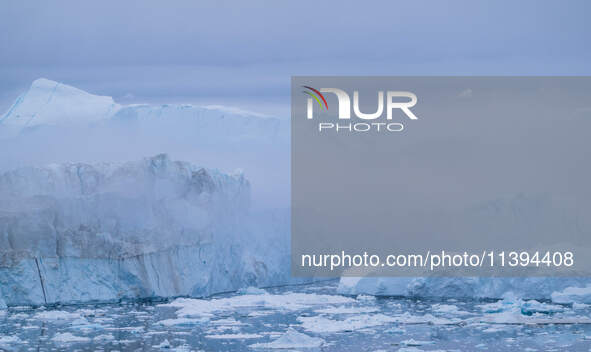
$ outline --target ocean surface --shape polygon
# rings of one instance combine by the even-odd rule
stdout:
[[[0,350],[15,351],[52,351],[61,350],[86,351],[298,351],[589,351],[591,347],[591,307],[582,304],[564,305],[507,298],[502,300],[411,299],[399,297],[345,296],[336,293],[337,282],[332,281],[308,285],[261,289],[251,288],[235,293],[218,295],[204,299],[181,298],[163,302],[133,302],[47,307],[13,307],[0,312]]]

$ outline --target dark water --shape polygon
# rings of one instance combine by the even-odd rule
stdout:
[[[335,283],[268,289],[265,293],[255,289],[239,294],[222,295],[203,300],[179,300],[170,305],[159,303],[137,303],[102,305],[67,306],[48,309],[12,308],[0,314],[0,350],[45,351],[70,350],[89,351],[146,351],[159,350],[182,351],[266,351],[279,349],[265,347],[281,347],[289,351],[485,351],[589,351],[591,347],[591,309],[585,305],[566,306],[540,302],[504,301],[415,300],[399,298],[348,297],[337,295]]]

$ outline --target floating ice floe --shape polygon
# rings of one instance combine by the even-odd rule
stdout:
[[[89,342],[90,338],[82,336],[77,336],[72,334],[68,332],[63,332],[65,333],[56,333],[56,334],[52,339],[53,342],[66,344],[71,343],[76,343]]]
[[[165,340],[160,343],[160,344],[152,346],[153,348],[166,349],[170,349],[171,347],[171,345],[167,338]]]
[[[237,291],[238,294],[249,295],[254,295],[265,294],[268,292],[263,289],[258,288],[250,286],[249,287],[243,288]]]
[[[553,302],[558,303],[562,303],[567,304],[572,303],[587,304],[591,303],[591,285],[584,287],[568,287],[561,291],[552,293],[551,297]]]
[[[214,339],[254,339],[263,337],[262,335],[258,334],[239,333],[237,334],[216,334],[208,335],[204,336],[207,338]]]
[[[354,331],[365,328],[383,325],[389,323],[397,322],[394,317],[381,314],[375,314],[373,315],[365,314],[363,315],[357,315],[340,320],[338,319],[333,319],[322,316],[302,317],[296,318],[303,328],[307,331],[320,334],[325,333],[333,333],[347,331]]]
[[[183,345],[177,346],[173,348],[170,349],[170,351],[179,352],[185,352],[196,351],[190,346],[186,344],[185,344]]]
[[[260,309],[267,309],[285,311],[295,311],[310,308],[321,305],[331,305],[351,303],[356,301],[351,298],[338,295],[327,295],[303,293],[287,293],[278,295],[268,294],[242,295],[225,298],[213,299],[205,300],[201,299],[179,298],[170,303],[159,305],[159,307],[168,307],[179,308],[176,312],[177,316],[182,317],[213,317],[216,312],[255,308]]]
[[[583,303],[576,303],[576,302],[572,304],[572,308],[576,310],[580,310],[589,308],[591,305]]]
[[[20,337],[14,336],[0,336],[0,347],[16,344],[26,343],[26,341],[23,341],[18,338]]]
[[[325,342],[322,338],[308,336],[308,335],[301,333],[290,327],[287,332],[275,340],[271,342],[267,343],[259,343],[250,345],[251,348],[270,349],[281,349],[304,348],[317,348],[322,346]]]
[[[399,352],[423,352],[424,350],[418,348],[413,346],[414,347],[403,347],[397,350]]]
[[[40,320],[50,320],[54,321],[65,320],[71,320],[80,319],[81,317],[80,313],[76,312],[71,312],[55,310],[49,310],[43,311],[35,314],[34,318]]]
[[[114,340],[116,338],[111,334],[101,334],[103,335],[98,335],[93,338],[93,341],[100,342],[106,342]]]
[[[208,319],[207,318],[203,319],[204,318],[199,319],[193,318],[186,318],[180,317],[182,318],[166,319],[157,322],[157,325],[158,324],[169,327],[176,326],[188,326],[192,325],[201,324],[208,321]]]
[[[562,306],[554,304],[545,303],[534,300],[522,300],[517,298],[513,295],[509,295],[504,299],[496,302],[479,305],[479,309],[484,313],[480,316],[468,319],[468,322],[473,322],[499,324],[587,324],[591,323],[591,318],[584,316],[574,314],[572,310],[568,311]]]
[[[467,315],[472,314],[472,313],[465,311],[460,310],[457,306],[448,304],[435,304],[431,306],[431,310],[434,312],[445,314],[460,315]]]
[[[298,317],[297,319],[305,330],[315,333],[334,333],[346,331],[356,331],[367,328],[394,323],[417,324],[423,324],[444,325],[455,324],[462,321],[458,319],[451,319],[436,317],[430,314],[420,315],[413,315],[409,313],[404,313],[400,315],[370,314],[363,314],[351,316],[341,319],[333,319],[322,316]]]
[[[373,313],[379,311],[379,307],[354,307],[341,306],[337,307],[333,307],[318,309],[313,312],[320,314],[328,314],[332,315],[343,314],[354,314]]]
[[[405,340],[400,342],[401,345],[406,346],[416,346],[429,345],[435,343],[432,341],[427,341],[415,340],[411,338],[412,339]]]
[[[104,326],[100,324],[96,323],[91,323],[85,318],[74,319],[70,324],[70,328],[78,330],[85,332],[93,330],[99,330],[104,329]]]

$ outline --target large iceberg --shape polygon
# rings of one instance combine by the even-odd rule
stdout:
[[[142,104],[122,105],[115,103],[112,98],[94,95],[65,84],[39,78],[21,95],[7,112],[0,117],[0,150],[6,151],[0,159],[0,172],[32,165],[75,162],[93,163],[97,161],[118,162],[137,160],[146,156],[166,153],[175,159],[215,168],[230,173],[239,168],[247,174],[252,187],[253,207],[286,208],[289,204],[290,151],[289,146],[289,122],[285,120],[221,106],[199,106],[188,104]]]
[[[43,78],[34,81],[28,90],[18,97],[11,107],[0,118],[0,137],[11,137],[18,133],[28,132],[41,128],[55,127],[64,128],[90,126],[94,129],[108,125],[112,128],[130,127],[137,131],[159,129],[159,132],[175,130],[166,137],[184,135],[187,130],[191,132],[191,138],[199,140],[249,143],[274,142],[287,141],[288,128],[281,120],[245,110],[221,106],[198,106],[190,104],[140,104],[122,105],[115,103],[112,97],[94,95],[68,85]]]
[[[374,272],[364,277],[349,276],[340,278],[338,293],[351,295],[366,294],[378,296],[435,297],[466,298],[485,298],[498,299],[510,294],[523,299],[532,299],[553,300],[560,304],[570,300],[587,302],[591,300],[582,293],[591,282],[591,278],[583,276],[569,277],[549,277],[537,276],[505,277],[435,276],[430,276],[428,271],[423,277],[378,277],[379,273]],[[571,206],[568,211],[561,210],[548,195],[531,196],[520,194],[514,196],[482,203],[445,216],[446,221],[457,219],[462,221],[450,221],[455,224],[461,224],[464,219],[474,219],[464,227],[456,227],[468,233],[476,233],[494,238],[495,232],[514,233],[517,237],[520,231],[532,231],[539,234],[546,233],[549,239],[553,234],[566,233],[578,233],[581,238],[585,238],[590,227],[589,218],[585,216],[583,204],[579,203],[579,207]],[[430,216],[430,225],[435,229],[442,223],[441,217]]]
[[[249,286],[267,286],[289,282],[288,213],[279,211],[255,214],[249,210],[250,185],[242,174],[229,175],[183,162],[172,161],[164,154],[138,161],[118,164],[108,163],[95,164],[73,163],[23,168],[0,175],[0,303],[10,306],[93,301],[109,301],[132,298],[183,296],[202,296]]]
[[[34,81],[29,90],[20,96],[4,115],[0,117],[1,125],[20,129],[28,127],[69,123],[86,123],[103,119],[109,118],[120,109],[120,105],[115,103],[111,97],[93,95],[71,86],[42,78]]]
[[[203,296],[250,286],[266,286],[295,282],[289,276],[289,144],[287,124],[281,120],[226,107],[203,107],[186,104],[147,104],[119,105],[110,97],[94,95],[64,84],[42,78],[34,81],[0,119],[0,149],[7,151],[0,159],[0,306],[28,305],[179,296]]]
[[[576,287],[584,287],[591,282],[591,278],[581,277],[341,277],[337,291],[342,294],[354,295],[365,294],[380,296],[430,297],[463,298],[485,298],[498,299],[510,295],[525,299],[555,300],[559,303],[566,303],[565,294],[559,294],[563,289],[567,293],[572,291],[579,292]]]

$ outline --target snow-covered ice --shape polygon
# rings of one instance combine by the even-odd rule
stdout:
[[[280,121],[241,111],[189,105],[118,105],[109,97],[97,96],[68,85],[38,78],[0,119],[0,149],[11,148],[0,161],[0,310],[10,306],[180,296],[200,297],[250,286],[264,286],[297,282],[289,278],[289,214],[286,201],[279,196],[283,174],[287,180],[289,172],[272,172],[278,161],[287,160],[287,133]],[[211,163],[208,168],[171,160],[162,150]],[[221,173],[217,168],[234,170],[245,166],[253,177],[255,190],[241,171]],[[274,202],[272,206],[252,208],[253,194],[256,205]],[[281,151],[267,153],[269,144]],[[92,162],[73,162],[69,160],[88,160]],[[130,162],[124,156],[137,158]]]
[[[317,316],[307,317],[303,316],[298,318],[298,320],[306,331],[317,333],[333,333],[347,331],[356,331],[365,328],[379,326],[396,322],[397,318],[392,316],[381,314],[362,314],[342,319],[333,319],[322,316]]]
[[[251,308],[292,311],[296,311],[314,307],[356,302],[355,300],[348,297],[331,295],[323,295],[312,293],[287,293],[278,295],[266,294],[251,294],[234,296],[229,298],[195,299],[179,298],[170,303],[160,305],[160,307],[166,307],[179,308],[176,312],[177,316],[182,317],[214,317],[221,312],[233,311],[238,309]]]
[[[46,79],[41,78],[34,81],[29,90],[20,96],[4,115],[0,117],[0,125],[21,129],[36,126],[74,123],[86,123],[109,118],[120,109],[120,105],[115,103],[111,97],[93,95],[74,87]]]
[[[100,161],[111,163],[135,160],[148,156],[166,153],[177,159],[230,173],[236,170],[244,170],[253,186],[252,191],[256,205],[272,208],[283,208],[288,206],[289,192],[289,124],[287,120],[225,107],[202,107],[189,104],[154,104],[114,105],[112,98],[94,95],[65,84],[39,78],[31,86],[0,119],[0,149],[6,151],[0,159],[0,173],[24,166],[42,166],[52,163],[84,162],[93,163]]]
[[[591,285],[583,287],[567,287],[561,291],[554,292],[551,296],[553,302],[560,303],[568,303],[587,304],[591,304]]]
[[[379,310],[377,307],[360,307],[340,306],[336,306],[338,307],[333,307],[318,309],[315,310],[315,313],[324,314],[352,314],[369,313],[373,313]]]
[[[242,174],[230,175],[184,162],[173,161],[165,154],[133,162],[85,164],[81,163],[54,164],[44,167],[26,167],[0,174],[0,257],[3,264],[0,268],[0,299],[9,306],[117,300],[124,298],[187,296],[205,296],[217,292],[230,291],[249,286],[266,286],[289,282],[289,224],[287,211],[257,213],[250,210],[250,184]]]
[[[78,319],[82,316],[77,312],[71,312],[56,310],[48,310],[37,313],[34,317],[35,319],[42,320],[69,320]]]
[[[401,342],[400,344],[406,346],[419,346],[428,345],[434,343],[431,341],[424,341],[418,340],[411,339],[402,341]]]
[[[252,348],[277,349],[309,348],[317,348],[322,346],[325,342],[322,338],[312,337],[305,334],[299,332],[292,328],[289,328],[287,332],[275,340],[271,342],[267,343],[258,343],[249,346]]]
[[[208,335],[204,336],[207,338],[214,339],[257,339],[263,336],[259,334],[244,334],[238,333],[240,334],[218,334]]]
[[[23,341],[19,338],[18,337],[13,335],[14,336],[0,336],[0,347],[10,346],[11,345],[23,343]]]
[[[250,141],[286,136],[287,131],[279,120],[264,115],[235,108],[222,106],[197,106],[190,104],[162,104],[158,105],[144,104],[121,105],[114,102],[113,97],[94,95],[69,85],[43,78],[32,81],[30,88],[18,97],[13,104],[0,118],[0,137],[12,136],[16,133],[40,127],[90,124],[95,127],[105,123],[118,122],[138,122],[147,121],[162,126],[186,122],[200,132],[195,137],[202,139],[214,139]]]
[[[357,295],[364,294],[379,296],[435,297],[472,298],[501,298],[510,293],[525,299],[550,299],[554,296],[560,299],[557,291],[561,291],[569,287],[581,287],[591,282],[591,278],[583,277],[342,277],[339,284],[338,291],[343,294]]]
[[[66,343],[64,344],[83,342],[88,342],[91,340],[87,337],[81,336],[72,335],[74,334],[67,332],[63,332],[65,333],[57,333],[52,339],[54,342],[59,343]]]

